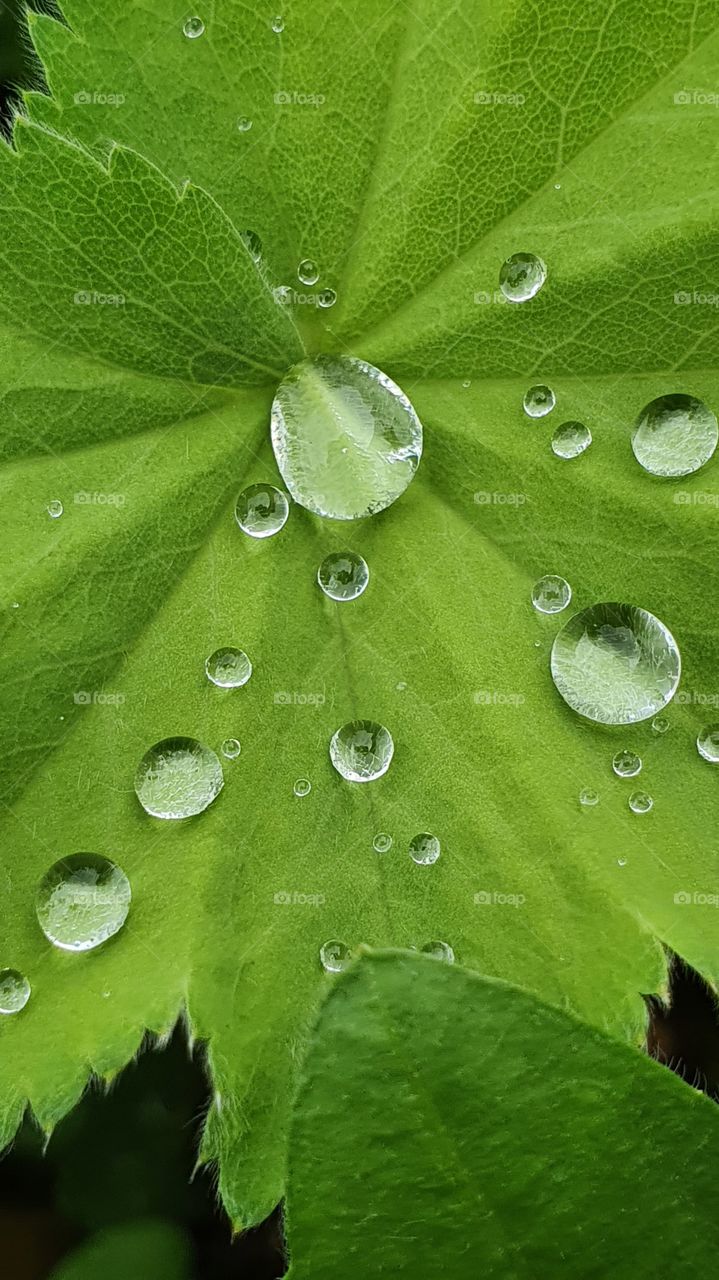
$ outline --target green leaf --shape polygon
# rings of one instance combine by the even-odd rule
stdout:
[[[384,1274],[467,1280],[476,1277],[653,1277],[669,1268],[678,1280],[707,1272],[719,1243],[711,1178],[719,1124],[716,1107],[649,1059],[541,1003],[526,992],[422,957],[377,954],[364,957],[337,985],[324,1006],[307,1055],[290,1144],[288,1229],[293,1258],[290,1280],[327,1280],[349,1267],[358,1280]]]
[[[139,1220],[101,1231],[69,1255],[52,1274],[52,1280],[96,1280],[101,1274],[105,1280],[125,1280],[128,1275],[152,1275],[155,1280],[190,1280],[190,1253],[187,1242],[180,1230],[163,1221]]]
[[[28,1008],[0,1025],[0,1138],[11,1137],[27,1099],[48,1130],[76,1101],[92,1071],[110,1078],[138,1048],[145,1027],[166,1032],[184,1007],[192,1033],[206,1040],[215,1093],[202,1154],[219,1162],[220,1190],[237,1225],[262,1219],[282,1195],[290,1102],[309,1023],[328,983],[317,956],[326,939],[402,947],[445,938],[465,965],[521,984],[619,1038],[638,1041],[644,1020],[640,994],[664,982],[663,940],[710,978],[719,972],[711,899],[717,888],[706,823],[717,779],[692,746],[699,725],[715,715],[717,566],[713,548],[716,464],[677,485],[650,479],[631,457],[629,428],[648,399],[682,389],[719,406],[713,305],[675,305],[675,292],[711,293],[716,271],[713,110],[673,96],[714,82],[719,5],[681,2],[668,14],[643,5],[419,2],[411,6],[286,3],[282,36],[238,0],[229,0],[195,41],[181,35],[187,8],[166,1],[89,9],[69,0],[66,27],[45,17],[32,24],[55,100],[29,99],[34,124],[17,127],[17,151],[0,153],[0,389],[4,440],[1,689],[7,801],[0,838],[0,962],[24,970],[34,989]],[[340,526],[296,509],[280,537],[252,545],[233,522],[233,498],[245,484],[278,478],[267,430],[276,382],[304,354],[326,349],[365,356],[402,383],[424,423],[426,451],[417,478],[400,502],[371,520]],[[601,730],[576,719],[554,693],[547,665],[556,623],[531,610],[531,583],[549,571],[571,581],[575,607],[622,598],[652,610],[672,629],[683,651],[685,702],[671,710],[671,732]],[[32,910],[36,883],[51,861],[82,849],[114,856],[132,880],[133,906],[124,932],[94,955],[60,955],[41,936]],[[215,805],[182,825],[148,820],[132,792],[136,763],[154,741],[188,733],[217,750],[228,735],[243,742]],[[358,715],[384,721],[397,743],[390,773],[367,788],[342,783],[326,751],[335,728]],[[347,546],[366,556],[372,576],[368,592],[350,605],[330,605],[314,582],[321,557]],[[515,250],[540,251],[550,267],[546,288],[524,307],[494,303],[500,263]],[[276,306],[272,291],[310,255],[340,297],[334,309]],[[226,694],[204,680],[204,657],[223,644],[240,644],[255,664],[248,686]],[[623,746],[639,750],[655,807],[635,817],[609,760]],[[553,422],[580,417],[596,438],[585,457],[561,464],[548,449]],[[551,381],[559,402],[552,419],[529,423],[520,403],[535,380]],[[419,868],[406,853],[411,836],[427,829],[442,840],[441,859]],[[599,807],[582,812],[576,798],[584,785],[601,791]],[[392,852],[378,857],[371,842],[381,829],[395,836]],[[255,265],[241,233],[261,235],[263,262]],[[302,801],[291,790],[300,775],[314,784]],[[51,499],[65,503],[61,520],[46,515]]]

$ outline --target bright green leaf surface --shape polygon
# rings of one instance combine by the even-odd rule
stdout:
[[[473,1280],[476,1276],[533,1280],[540,1276],[648,1280],[667,1271],[679,1280],[706,1273],[719,1243],[712,1190],[719,1117],[715,1106],[652,1062],[520,991],[425,958],[385,955],[366,956],[340,983],[325,1004],[307,1057],[290,1146],[288,1220],[293,1280],[328,1280],[345,1271],[360,1280],[383,1276],[422,1276],[426,1280]]]
[[[0,1136],[11,1137],[26,1099],[48,1129],[75,1102],[91,1071],[112,1076],[138,1047],[145,1026],[167,1030],[184,1003],[195,1035],[207,1038],[215,1091],[204,1155],[219,1159],[221,1193],[238,1224],[266,1215],[282,1194],[289,1106],[308,1023],[327,984],[317,957],[325,939],[406,947],[445,937],[465,965],[515,981],[620,1037],[638,1039],[643,1018],[639,993],[663,983],[662,939],[711,977],[719,973],[713,908],[701,898],[718,890],[708,834],[717,781],[692,744],[716,697],[716,465],[675,485],[642,474],[629,451],[629,427],[645,402],[664,391],[686,390],[719,407],[714,306],[674,303],[675,292],[713,293],[717,111],[673,94],[713,86],[718,5],[461,4],[284,6],[285,33],[272,33],[267,15],[230,0],[194,42],[180,34],[186,10],[166,2],[97,8],[69,0],[69,30],[45,18],[32,25],[56,100],[31,99],[32,116],[77,139],[73,145],[38,125],[17,128],[18,151],[0,154],[0,386],[5,465],[2,475],[2,721],[6,799],[0,843],[0,963],[24,969],[34,988],[27,1010],[0,1026]],[[278,379],[304,352],[349,347],[400,380],[424,422],[427,448],[416,480],[395,507],[355,526],[325,523],[296,508],[279,538],[252,544],[233,522],[233,497],[244,484],[277,477],[268,439],[269,404]],[[600,730],[576,720],[553,691],[547,661],[557,623],[532,612],[530,585],[544,572],[562,573],[574,586],[574,609],[602,599],[630,600],[659,614],[683,650],[685,703],[671,710],[671,733]],[[113,855],[131,878],[134,904],[124,932],[94,955],[61,955],[44,942],[32,911],[36,881],[52,860],[82,849]],[[216,749],[228,735],[243,741],[217,803],[196,821],[153,822],[138,806],[132,784],[137,761],[155,740],[189,733]],[[326,755],[331,732],[355,715],[384,720],[398,748],[389,774],[366,788],[341,783]],[[348,545],[367,557],[373,580],[359,601],[337,607],[319,595],[314,576],[322,555]],[[525,307],[491,301],[502,258],[519,248],[541,252],[550,266],[546,289]],[[271,293],[309,253],[341,295],[333,312],[276,306]],[[203,659],[222,644],[246,648],[256,668],[249,685],[229,694],[206,683]],[[654,811],[636,818],[609,759],[620,746],[639,749]],[[576,416],[590,424],[596,443],[576,462],[559,463],[547,445],[554,424]],[[539,377],[556,387],[554,417],[531,423],[521,412],[522,393]],[[434,868],[413,865],[406,845],[424,829],[441,837],[443,854]],[[256,269],[239,232],[259,232],[266,265]],[[576,797],[584,785],[601,791],[600,806],[581,812]],[[371,840],[380,829],[394,834],[392,853],[378,858]],[[524,103],[475,103],[476,92],[522,95]],[[325,96],[325,104],[273,102],[278,93]],[[76,93],[125,96],[121,105],[73,100]],[[314,783],[303,801],[291,792],[299,775]],[[59,497],[66,514],[51,521],[45,505]]]

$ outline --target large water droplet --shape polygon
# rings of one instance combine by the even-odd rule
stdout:
[[[318,582],[325,595],[336,601],[348,601],[356,598],[363,593],[369,583],[369,570],[366,562],[361,556],[353,552],[342,552],[329,554],[322,562],[318,571]]]
[[[417,865],[433,865],[441,855],[441,847],[439,839],[430,833],[419,833],[412,838],[409,845],[410,856]]]
[[[289,513],[289,505],[286,495],[271,485],[263,484],[254,484],[242,491],[238,496],[235,509],[235,517],[242,531],[254,538],[263,539],[278,533],[285,526]]]
[[[0,969],[0,1015],[10,1015],[20,1012],[27,1004],[31,994],[30,984],[23,974],[12,968]]]
[[[538,384],[528,389],[523,400],[523,407],[526,414],[533,418],[540,418],[546,416],[554,409],[556,402],[555,394],[548,385]]]
[[[335,732],[330,743],[330,758],[337,772],[348,781],[365,783],[376,779],[387,773],[394,753],[394,744],[391,734],[382,724],[368,720],[356,720],[347,723]]]
[[[295,366],[279,386],[272,408],[272,440],[277,463],[293,499],[316,514],[336,519],[356,519],[385,509],[403,493],[415,474],[422,451],[422,426],[409,400],[395,383],[373,366],[356,358],[321,356]]]
[[[324,943],[320,949],[320,961],[326,972],[339,973],[345,970],[351,962],[352,956],[350,948],[343,942],[339,940],[331,940]]]
[[[614,772],[618,777],[625,778],[630,778],[636,776],[642,770],[642,762],[640,757],[634,752],[627,750],[622,750],[615,754],[612,761],[612,767]]]
[[[653,806],[653,798],[647,793],[642,791],[632,792],[628,802],[629,808],[636,814],[643,814],[649,812]]]
[[[719,724],[713,724],[704,727],[699,734],[696,741],[697,749],[702,758],[707,761],[714,764],[719,763]]]
[[[378,853],[382,854],[388,852],[392,847],[393,843],[393,839],[391,835],[387,833],[377,833],[373,840],[373,849]]]
[[[241,238],[252,258],[256,264],[260,261],[262,254],[262,243],[261,239],[257,233],[251,230],[246,230],[239,233]]]
[[[298,266],[298,277],[301,282],[307,285],[312,285],[316,283],[319,278],[319,269],[316,262],[311,259],[303,259]]]
[[[199,37],[204,33],[205,29],[204,21],[197,15],[187,18],[183,26],[183,32],[186,37],[190,39],[194,39]]]
[[[310,794],[312,785],[310,780],[306,778],[298,778],[295,782],[293,788],[294,795],[299,798],[303,798]]]
[[[577,421],[569,421],[559,426],[552,436],[551,447],[555,455],[563,459],[571,459],[583,454],[592,442],[591,432],[585,425]]]
[[[501,291],[510,302],[521,303],[533,298],[545,283],[547,275],[546,264],[534,254],[519,253],[513,255],[504,262],[500,270],[499,281]]]
[[[213,684],[223,688],[233,688],[240,687],[248,682],[252,674],[252,664],[246,653],[240,649],[230,647],[217,650],[206,659],[205,666],[206,675]]]
[[[335,305],[337,298],[337,292],[332,288],[326,288],[319,292],[317,299],[319,306],[324,309],[328,309]]]
[[[135,790],[141,804],[148,814],[165,819],[183,819],[203,812],[221,791],[224,781],[219,757],[210,749],[191,737],[177,737],[160,741],[148,751],[139,764],[135,779]]]
[[[91,950],[105,942],[122,928],[129,910],[131,898],[130,883],[122,869],[106,857],[90,853],[78,853],[59,860],[51,867],[39,884],[36,899],[36,911],[40,926],[48,940],[60,949],[76,952]]]
[[[455,955],[452,947],[448,943],[437,940],[426,943],[421,949],[422,953],[430,955],[436,959],[452,965],[455,960]]]
[[[55,519],[62,516],[64,509],[63,504],[60,500],[56,499],[50,501],[47,506],[47,511],[50,516]]]
[[[224,740],[221,746],[221,750],[224,757],[228,759],[236,759],[241,753],[241,745],[239,740],[235,738],[229,738]]]
[[[579,794],[579,802],[584,807],[593,807],[597,805],[599,801],[599,796],[597,792],[590,788],[583,788]]]
[[[613,603],[599,603],[571,617],[555,638],[551,656],[551,673],[558,691],[571,708],[588,719],[607,724],[628,724],[649,718],[665,707],[677,689],[682,662],[675,640],[664,624],[652,614],[635,606]]]
[[[658,476],[675,477],[691,474],[704,465],[714,454],[719,438],[719,428],[715,414],[700,400],[686,394],[672,394],[659,397],[645,406],[635,424],[632,436],[632,446],[636,459],[645,470]]]
[[[560,576],[548,575],[540,579],[534,586],[532,590],[532,602],[536,610],[545,614],[555,614],[560,612],[568,606],[572,597],[572,591],[569,583]]]

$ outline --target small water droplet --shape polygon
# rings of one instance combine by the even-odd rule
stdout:
[[[585,807],[593,807],[599,803],[599,796],[597,792],[590,788],[583,788],[579,794],[579,800],[581,805]]]
[[[645,406],[635,424],[632,436],[632,449],[637,460],[645,470],[657,476],[676,477],[691,474],[703,466],[714,455],[719,437],[719,427],[716,416],[704,403],[692,396],[683,394],[672,394],[659,397]]]
[[[625,858],[618,858],[617,860],[617,864],[619,867],[623,867],[627,865],[627,859]]]
[[[382,854],[388,852],[392,847],[393,843],[393,839],[391,835],[387,833],[378,833],[373,840],[373,849],[378,853]]]
[[[277,16],[272,20],[271,27],[274,33],[281,34],[285,28],[285,23],[282,16]]]
[[[321,290],[317,297],[317,301],[319,306],[324,309],[328,309],[335,305],[337,298],[337,292],[332,288],[328,288]]]
[[[421,948],[422,953],[427,954],[438,960],[449,964],[453,964],[455,960],[455,955],[452,947],[448,943],[437,940],[426,943]]]
[[[303,259],[298,266],[298,277],[301,282],[307,285],[314,285],[319,278],[319,269],[315,261],[311,259]]]
[[[696,741],[697,750],[702,758],[707,761],[714,764],[719,763],[719,724],[711,724],[703,728],[699,734]]]
[[[260,261],[262,254],[262,242],[257,233],[251,230],[240,231],[240,237],[245,245],[253,260],[256,264]]]
[[[357,519],[381,511],[401,496],[415,475],[422,451],[422,426],[409,400],[395,383],[375,367],[352,357],[319,356],[296,365],[279,385],[272,408],[272,442],[279,469],[294,500],[316,514],[338,520]]]
[[[554,639],[551,656],[551,674],[558,692],[571,708],[588,719],[605,724],[628,724],[650,718],[665,707],[676,691],[681,671],[681,660],[675,640],[663,623],[651,613],[631,605],[601,602],[584,610],[570,619]]]
[[[182,819],[202,813],[216,798],[224,784],[221,764],[215,753],[195,739],[186,737],[177,737],[160,741],[147,752],[138,766],[134,784],[138,800],[149,815],[165,819]]]
[[[412,859],[417,865],[432,865],[440,857],[441,847],[439,839],[430,833],[420,833],[413,837],[409,845],[409,852]]]
[[[408,686],[407,681],[401,680],[396,683],[395,688],[397,692],[405,692]]]
[[[329,554],[322,562],[319,568],[317,577],[320,587],[327,596],[336,601],[347,601],[355,599],[363,593],[369,583],[369,570],[366,562],[361,556],[353,552],[342,552]]]
[[[30,984],[23,974],[12,968],[0,969],[0,1015],[11,1015],[20,1012],[27,1004],[31,994]]]
[[[568,606],[572,597],[572,590],[568,582],[558,575],[546,575],[536,582],[532,590],[532,602],[536,610],[545,614],[555,614],[560,612]]]
[[[332,940],[324,943],[320,949],[320,961],[325,971],[331,973],[339,973],[347,969],[352,959],[351,949],[343,942],[338,940]]]
[[[524,253],[517,253],[508,258],[500,267],[499,282],[501,291],[510,302],[519,303],[525,302],[535,296],[545,283],[547,276],[546,264],[536,255]]]
[[[653,731],[661,736],[670,730],[670,721],[668,717],[659,715],[653,718],[651,726]]]
[[[555,394],[548,385],[538,384],[529,388],[525,394],[523,401],[523,407],[526,414],[533,418],[540,418],[546,416],[554,409],[556,402]]]
[[[19,602],[15,601],[17,602],[12,602],[12,608],[15,609],[19,608]]]
[[[628,802],[629,807],[634,814],[641,814],[649,812],[653,806],[653,798],[647,793],[642,791],[632,792]]]
[[[56,499],[50,501],[47,505],[47,511],[51,518],[55,519],[62,516],[64,509],[63,504],[60,500]]]
[[[222,742],[221,750],[224,757],[228,759],[236,759],[241,753],[241,745],[239,740],[235,738],[228,738]]]
[[[554,189],[556,190],[560,190],[561,188],[561,184],[559,183],[555,183],[554,185]]]
[[[298,778],[295,782],[293,788],[294,795],[299,798],[304,798],[311,792],[312,785],[309,779],[305,778]]]
[[[230,647],[218,649],[206,659],[205,666],[206,675],[211,682],[217,686],[224,688],[236,688],[245,685],[249,680],[252,674],[252,664],[246,653],[240,649]]]
[[[627,750],[622,750],[615,754],[612,761],[612,767],[615,774],[619,777],[624,778],[628,778],[636,776],[642,770],[642,762],[640,757],[634,752]]]
[[[563,459],[571,459],[583,454],[592,442],[592,436],[590,430],[583,424],[577,421],[568,421],[558,427],[553,434],[551,441],[551,448],[555,455]]]
[[[275,535],[284,527],[289,515],[289,504],[286,495],[281,491],[268,484],[255,484],[242,491],[238,496],[235,509],[235,517],[240,528],[251,537],[261,539]]]
[[[332,764],[340,775],[348,781],[362,783],[373,781],[384,775],[389,768],[394,752],[393,739],[387,728],[376,722],[368,720],[356,720],[347,723],[335,732],[330,743],[330,756]]]
[[[246,116],[242,116],[237,119],[237,128],[240,133],[245,133],[251,130],[252,126],[252,120]]]
[[[185,22],[183,28],[183,32],[186,37],[190,39],[194,39],[202,36],[205,30],[205,25],[202,19],[197,16],[191,16]]]
[[[471,385],[471,380],[467,379],[462,382],[462,385],[463,389],[469,389]]]
[[[128,878],[119,866],[104,856],[90,853],[78,853],[59,860],[50,868],[40,882],[36,897],[36,913],[41,928],[50,942],[62,950],[81,952],[94,949],[116,934],[124,924],[130,907],[131,890]]]

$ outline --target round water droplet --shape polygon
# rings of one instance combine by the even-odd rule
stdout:
[[[241,743],[235,738],[228,738],[222,743],[221,750],[224,757],[228,759],[236,759],[241,753]]]
[[[617,864],[619,867],[623,867],[627,865],[627,859],[625,858],[618,858],[617,860]]]
[[[568,582],[558,575],[547,575],[536,582],[532,590],[532,602],[536,610],[545,614],[555,614],[560,612],[568,606],[572,597],[572,590]]]
[[[463,389],[469,389],[471,385],[471,380],[467,379],[462,382],[462,385]]]
[[[216,753],[193,738],[178,737],[163,740],[149,750],[139,764],[135,778],[135,791],[142,806],[148,814],[165,819],[183,819],[203,812],[218,795],[224,783],[221,765]]]
[[[715,414],[700,400],[685,394],[672,394],[659,397],[645,406],[635,424],[632,436],[632,447],[636,459],[645,470],[657,476],[676,477],[691,474],[703,466],[714,454],[719,438],[719,427]]]
[[[599,796],[597,792],[590,788],[583,788],[579,794],[579,800],[581,805],[585,807],[593,807],[599,803]]]
[[[635,753],[628,750],[622,750],[615,754],[612,761],[612,767],[614,772],[618,777],[625,778],[630,778],[635,776],[642,770],[642,762],[640,757]]]
[[[347,723],[335,732],[330,743],[330,756],[332,764],[340,775],[348,781],[364,783],[375,780],[384,775],[389,768],[394,752],[394,744],[391,734],[382,724],[368,720],[356,720]]]
[[[256,484],[247,488],[240,493],[236,502],[235,517],[241,529],[251,537],[261,539],[274,535],[284,527],[289,515],[289,504],[286,494],[270,485]]]
[[[448,943],[438,940],[426,943],[421,949],[422,953],[430,955],[436,959],[452,965],[455,960],[455,955],[453,949]]]
[[[629,807],[634,814],[643,814],[649,812],[653,806],[653,798],[647,793],[642,791],[632,792],[632,794],[629,798]]]
[[[240,133],[245,133],[251,130],[252,126],[252,119],[242,116],[237,119],[237,128]]]
[[[272,443],[281,474],[294,500],[314,513],[334,519],[356,519],[381,511],[395,501],[405,490],[415,474],[422,452],[422,426],[411,404],[399,387],[377,368],[356,358],[321,356],[295,366],[280,384],[272,408]]]
[[[235,688],[240,687],[247,683],[252,674],[252,664],[246,653],[238,648],[220,648],[206,659],[205,666],[206,675],[213,684],[223,688]]]
[[[190,39],[194,39],[199,37],[205,32],[205,25],[202,19],[197,16],[191,16],[185,22],[183,28],[183,32],[186,37]]]
[[[31,987],[25,976],[15,969],[5,968],[0,971],[0,1015],[10,1015],[20,1012],[27,1004],[31,994]]]
[[[585,425],[577,421],[569,421],[559,426],[555,431],[551,440],[551,448],[555,455],[563,459],[571,459],[583,454],[592,442],[591,432]]]
[[[701,757],[705,760],[714,764],[719,763],[719,724],[713,724],[704,727],[699,734],[696,741],[697,749]]]
[[[122,869],[105,856],[89,853],[78,853],[59,860],[51,867],[39,884],[36,897],[36,913],[41,929],[52,944],[63,950],[78,952],[90,950],[102,944],[118,932],[124,924],[130,907],[131,893],[130,883]]]
[[[284,19],[280,16],[276,16],[272,21],[271,26],[272,30],[277,34],[283,33],[285,26]]]
[[[325,971],[331,973],[339,973],[347,969],[352,959],[352,954],[349,947],[343,942],[338,940],[332,940],[324,943],[320,949],[320,961]]]
[[[523,400],[523,407],[526,414],[533,418],[540,418],[546,416],[554,409],[556,402],[555,394],[548,385],[538,384],[528,389]]]
[[[295,781],[293,788],[294,795],[299,798],[307,797],[311,790],[311,783],[309,779],[305,778],[300,778]]]
[[[318,571],[318,582],[325,595],[336,601],[344,601],[353,600],[363,593],[369,583],[369,570],[366,562],[361,556],[353,552],[343,552],[329,554],[322,562]]]
[[[373,840],[373,849],[378,853],[382,854],[388,852],[392,847],[393,843],[393,839],[391,835],[387,833],[378,833]]]
[[[661,621],[649,612],[631,605],[601,602],[573,616],[555,638],[551,655],[551,672],[556,688],[570,707],[586,718],[603,724],[629,724],[649,718],[665,707],[676,691],[681,671],[680,654],[673,636]]]
[[[410,856],[417,865],[432,865],[440,857],[441,847],[439,839],[430,833],[421,833],[414,836],[410,842],[409,847]]]
[[[401,680],[396,683],[395,688],[397,692],[405,692],[408,686],[406,681]]]
[[[500,270],[499,281],[501,291],[510,302],[519,303],[525,302],[535,296],[545,283],[547,276],[546,264],[534,254],[520,253],[513,255],[504,262]]]
[[[319,278],[319,269],[315,261],[311,259],[303,259],[298,266],[298,276],[301,282],[307,285],[312,285],[316,283]]]
[[[324,309],[328,309],[335,305],[337,298],[337,292],[332,288],[327,288],[319,292],[317,300],[319,306]]]
[[[47,511],[50,516],[55,519],[62,516],[64,510],[63,503],[59,500],[55,499],[50,501],[47,506]]]
[[[240,237],[248,250],[254,262],[258,264],[262,255],[262,242],[259,236],[252,230],[240,231]]]
[[[662,735],[669,731],[671,726],[668,717],[659,715],[653,718],[651,726],[653,731],[658,734]]]

